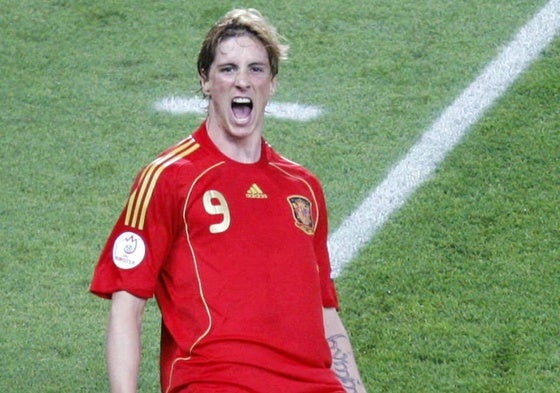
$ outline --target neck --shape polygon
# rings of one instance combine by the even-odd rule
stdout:
[[[262,147],[261,144],[261,137],[260,133],[255,133],[245,136],[237,136],[230,132],[226,131],[208,119],[207,118],[206,124],[208,135],[217,148],[227,157],[237,162],[249,164],[254,163],[260,160]]]

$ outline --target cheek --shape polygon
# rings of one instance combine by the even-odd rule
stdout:
[[[231,84],[226,78],[218,78],[214,77],[216,78],[211,78],[205,83],[206,89],[210,92],[215,93],[213,94],[226,92],[228,88]]]

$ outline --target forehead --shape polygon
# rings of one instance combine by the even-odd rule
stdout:
[[[215,61],[219,62],[237,60],[246,60],[252,62],[269,63],[268,54],[264,45],[259,39],[251,35],[239,35],[241,36],[228,37],[222,40],[218,45],[215,56]]]

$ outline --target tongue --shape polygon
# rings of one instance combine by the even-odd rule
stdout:
[[[240,119],[249,117],[249,116],[251,112],[251,107],[247,105],[233,105],[232,109],[235,117]]]

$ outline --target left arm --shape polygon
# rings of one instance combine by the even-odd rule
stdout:
[[[346,330],[340,318],[336,309],[332,308],[323,308],[323,317],[324,321],[326,338],[329,344],[333,358],[332,369],[348,393],[366,393],[365,387],[361,380],[360,374],[354,357],[352,347]]]

